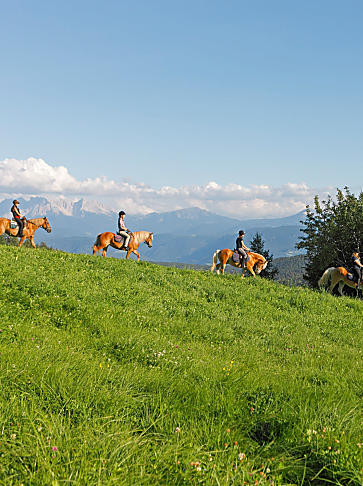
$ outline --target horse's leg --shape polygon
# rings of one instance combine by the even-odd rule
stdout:
[[[140,256],[139,252],[138,252],[135,250],[130,250],[127,252],[126,259],[128,260],[130,255],[132,254],[130,253],[134,253],[137,257],[137,262],[141,261],[140,260]]]
[[[106,246],[103,248],[102,255],[105,259],[106,258],[106,254],[107,252],[108,246]]]
[[[343,280],[341,280],[338,285],[338,291],[341,296],[345,295],[343,293],[343,289],[345,284]]]
[[[31,244],[33,248],[36,248],[36,245],[34,241],[34,236],[35,235],[31,236],[27,239],[29,239]]]
[[[329,292],[332,293],[334,288],[338,282],[337,276],[333,275],[331,277],[331,284],[329,288]]]
[[[26,238],[24,235],[23,237],[21,237],[19,242],[18,247],[21,247],[23,244]]]
[[[220,273],[221,263],[218,263],[216,266],[216,271],[218,275]]]
[[[253,269],[253,265],[252,267],[248,262],[246,266],[246,267],[249,272],[250,272],[253,277],[257,276],[256,275]],[[244,272],[243,273],[244,275]]]

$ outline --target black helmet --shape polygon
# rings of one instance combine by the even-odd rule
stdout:
[[[13,204],[20,204],[18,200],[16,198],[13,202]]]
[[[241,236],[245,235],[245,234],[244,230],[240,230],[239,232],[239,236]]]
[[[119,216],[126,215],[126,213],[124,211],[120,211],[119,214]]]

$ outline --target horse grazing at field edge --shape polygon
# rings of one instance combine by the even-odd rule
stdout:
[[[211,269],[212,273],[216,269],[217,273],[221,272],[223,274],[227,264],[241,269],[241,264],[237,263],[232,260],[233,251],[229,249],[224,249],[222,250],[216,250],[213,256],[213,261]],[[248,252],[249,259],[245,267],[242,272],[241,277],[244,278],[244,274],[246,269],[250,272],[253,277],[260,272],[266,268],[268,262],[263,256],[257,253],[252,252]]]
[[[18,245],[20,248],[27,238],[35,249],[36,247],[34,240],[34,233],[40,228],[42,228],[49,233],[51,232],[51,227],[47,218],[43,217],[44,218],[34,218],[25,220],[27,224],[23,230],[23,237],[21,237]],[[4,232],[10,236],[17,237],[19,231],[18,227],[14,228],[15,229],[11,228],[11,220],[6,218],[0,218],[0,234],[1,236]]]
[[[343,267],[330,267],[323,273],[322,277],[318,280],[318,285],[320,289],[326,289],[330,283],[328,292],[332,293],[334,288],[338,283],[338,291],[340,295],[343,295],[343,289],[344,285],[354,288],[358,291],[357,284],[353,279],[353,274],[349,273],[347,269]],[[361,282],[359,286],[360,289],[363,289],[363,283]]]
[[[102,250],[102,256],[106,258],[106,253],[109,246],[122,251],[127,251],[126,260],[133,252],[137,257],[137,261],[141,260],[140,259],[140,255],[137,250],[140,244],[144,242],[151,249],[153,242],[153,233],[145,231],[136,231],[138,232],[133,232],[128,246],[128,250],[123,249],[123,242],[115,242],[115,234],[111,232],[106,232],[102,233],[97,236],[96,241],[93,246],[93,255],[95,255],[98,251]]]

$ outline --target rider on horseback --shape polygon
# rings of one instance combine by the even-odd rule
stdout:
[[[243,269],[246,265],[247,259],[247,255],[246,251],[252,251],[244,244],[243,239],[245,233],[243,230],[239,230],[239,235],[236,240],[236,251],[239,253],[241,266]]]
[[[360,262],[359,253],[358,251],[354,251],[352,254],[353,272],[357,283],[357,287],[359,287],[359,286],[362,281],[362,272],[363,264]]]
[[[127,250],[128,250],[128,246],[131,235],[132,234],[125,225],[124,218],[126,214],[124,211],[120,211],[119,213],[118,226],[118,230],[119,228],[118,234],[124,237],[125,238],[124,243],[123,247]]]
[[[24,220],[17,206],[19,205],[19,201],[15,199],[13,202],[13,206],[11,208],[11,213],[12,211],[14,221],[16,222],[19,228],[17,237],[23,237],[24,221]]]

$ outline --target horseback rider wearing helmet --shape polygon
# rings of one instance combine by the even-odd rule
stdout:
[[[236,240],[236,251],[239,253],[241,266],[243,269],[246,265],[247,259],[247,255],[246,251],[252,251],[244,244],[243,239],[245,232],[241,229],[238,234],[239,235]]]
[[[13,206],[11,208],[11,213],[12,211],[14,221],[16,222],[19,228],[17,237],[23,237],[24,221],[22,216],[17,206],[19,205],[19,201],[15,199],[13,202]]]
[[[353,272],[356,278],[357,283],[357,287],[359,287],[359,286],[362,281],[362,270],[363,266],[361,262],[360,263],[359,252],[355,250],[352,254]]]
[[[127,251],[129,249],[128,246],[131,236],[132,232],[126,227],[124,220],[124,218],[126,214],[124,211],[120,211],[119,213],[118,226],[118,234],[124,237],[125,238],[124,243],[124,247]]]

